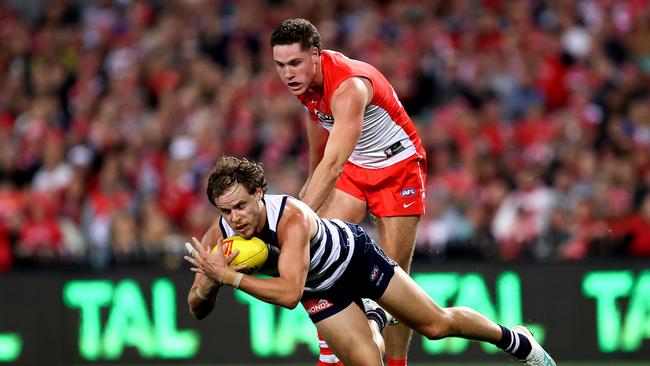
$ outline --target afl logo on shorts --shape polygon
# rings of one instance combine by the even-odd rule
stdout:
[[[415,195],[416,194],[416,190],[412,187],[406,187],[408,188],[404,188],[400,193],[400,194],[403,198],[407,198]]]
[[[379,269],[378,266],[375,266],[371,272],[370,277],[370,281],[373,282],[377,277],[379,273]]]
[[[309,315],[312,315],[317,313],[328,308],[332,307],[334,304],[325,299],[311,299],[304,302],[303,305]]]

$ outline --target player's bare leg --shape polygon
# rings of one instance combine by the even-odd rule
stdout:
[[[514,327],[510,329],[503,327],[470,308],[460,306],[456,307],[442,308],[432,300],[401,268],[396,268],[395,273],[383,295],[377,302],[400,321],[430,339],[434,340],[452,336],[488,342],[493,344],[523,361],[525,365],[536,366],[555,366],[555,362],[551,358],[526,330],[519,327]],[[407,297],[409,301],[403,301]]]
[[[366,203],[363,201],[338,189],[334,189],[326,201],[318,211],[317,214],[323,218],[335,218],[350,222],[359,223],[366,217]],[[331,349],[326,341],[320,341],[320,352],[318,366],[334,366],[340,364],[336,355],[331,353]],[[383,338],[378,326],[374,321],[368,320],[368,323],[372,329],[373,339],[384,344]],[[319,339],[323,335],[319,333]],[[385,350],[382,347],[382,352]]]
[[[320,217],[330,219],[334,218],[354,223],[359,224],[363,221],[367,213],[367,206],[366,202],[340,190],[335,188],[332,191],[325,202],[317,212]]]
[[[373,340],[371,329],[362,309],[354,303],[352,303],[342,311],[317,323],[316,327],[332,349],[345,365],[379,366],[383,365],[382,356],[379,346]]]
[[[398,263],[401,268],[408,274],[410,270],[410,266],[417,234],[417,229],[420,218],[419,216],[401,216],[397,217],[383,217],[378,219],[379,244],[387,255]],[[384,337],[386,344],[386,357],[390,366],[405,366],[412,333],[411,329],[402,324],[397,324],[399,325],[387,327],[384,332]]]

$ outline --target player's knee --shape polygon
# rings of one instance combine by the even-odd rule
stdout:
[[[437,340],[445,338],[453,334],[453,330],[452,326],[453,322],[453,314],[446,311],[444,311],[434,318],[420,330],[420,333],[426,337],[431,340]]]

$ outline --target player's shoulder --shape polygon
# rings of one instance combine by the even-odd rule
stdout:
[[[303,216],[310,211],[312,211],[310,207],[303,202],[293,196],[287,195],[285,203],[283,216],[289,215],[290,216],[298,215]]]
[[[295,230],[305,230],[306,233],[311,233],[314,226],[315,220],[317,217],[316,213],[305,203],[291,196],[288,196],[284,207],[283,213],[278,226],[278,231]]]

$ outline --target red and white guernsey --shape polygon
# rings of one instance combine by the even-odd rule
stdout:
[[[323,87],[322,92],[307,92],[298,97],[312,119],[319,122],[326,129],[331,132],[335,122],[331,110],[331,98],[334,92],[343,81],[351,77],[362,77],[369,80],[373,88],[373,98],[370,104],[365,108],[361,134],[354,150],[349,158],[349,162],[365,168],[374,169],[390,166],[415,154],[425,156],[421,142],[414,125],[401,104],[394,90],[386,78],[375,68],[371,65],[360,61],[351,59],[338,52],[323,50],[321,58],[323,77]]]

